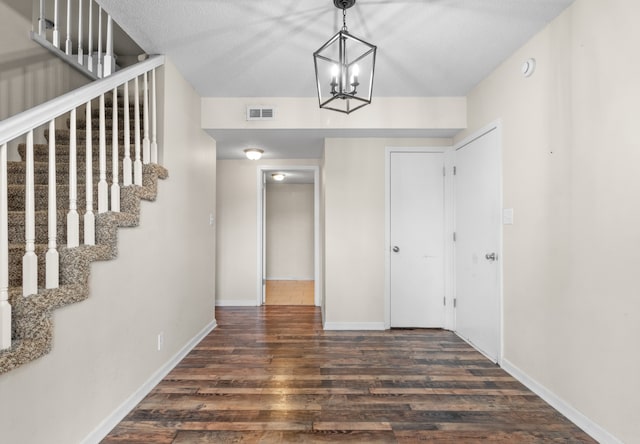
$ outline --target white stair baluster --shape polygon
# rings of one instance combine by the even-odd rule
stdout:
[[[143,110],[144,128],[143,149],[142,160],[143,164],[150,164],[150,150],[149,127],[149,97],[148,78],[148,74],[149,73],[145,72],[143,78],[144,78],[143,101]]]
[[[72,23],[71,16],[71,0],[67,0],[67,27],[66,31],[67,31],[66,37],[65,48],[65,53],[68,55],[72,55],[72,51],[71,30],[71,21]],[[57,3],[58,0],[56,0],[56,5]]]
[[[109,76],[115,71],[114,67],[113,48],[113,31],[112,18],[110,14],[107,14],[107,27],[106,46],[106,50],[104,58],[103,75],[105,77]]]
[[[105,117],[105,99],[104,94],[101,94],[99,102],[99,171],[98,194],[98,214],[108,212],[108,185],[106,179],[106,140]]]
[[[38,28],[38,34],[41,36],[45,36],[46,24],[45,19],[44,4],[44,0],[39,0],[39,7]]]
[[[82,12],[83,14],[82,8],[83,0],[78,0],[78,43],[77,48],[78,64],[83,65],[83,38],[82,34],[83,28],[83,19]]]
[[[35,250],[35,198],[34,175],[34,158],[33,129],[27,133],[26,149],[27,147],[26,160],[26,176],[25,207],[25,238],[26,242],[25,253],[23,257],[23,296],[28,296],[33,294],[37,294],[38,288],[37,278],[38,260]]]
[[[52,37],[53,39],[53,45],[57,48],[59,48],[60,44],[59,33],[59,28],[58,24],[59,18],[59,0],[54,0],[54,25]]]
[[[92,14],[93,8],[93,0],[89,0],[88,25],[88,42],[87,63],[87,67],[90,72],[94,72],[93,61],[93,12]]]
[[[45,287],[48,289],[58,288],[59,284],[59,255],[57,249],[57,226],[56,183],[56,154],[55,131],[55,120],[51,120],[49,124],[49,147],[48,170],[48,249],[45,257],[46,265],[46,272]]]
[[[86,149],[85,159],[86,179],[85,184],[86,206],[86,211],[84,215],[84,245],[95,245],[95,217],[93,209],[93,168],[92,145],[92,124],[91,101],[88,101],[86,105]]]
[[[124,116],[123,120],[124,130],[124,149],[123,172],[123,186],[130,186],[132,183],[132,163],[130,155],[130,126],[129,103],[129,95],[128,82],[124,82]]]
[[[70,112],[70,134],[69,157],[69,210],[67,214],[67,248],[73,248],[79,246],[79,215],[77,211],[77,130],[77,120],[76,118],[77,112],[75,108]]]
[[[103,75],[103,66],[102,43],[102,17],[103,13],[101,5],[99,8],[98,21],[98,39],[97,46],[98,50],[97,57],[97,76],[102,79]]]
[[[117,91],[117,87],[113,89],[113,108],[112,137],[112,175],[111,198],[111,211],[116,212],[120,212],[120,197],[119,174],[119,153],[118,140],[119,136],[118,129],[118,112]]]
[[[152,71],[151,84],[151,110],[152,114],[151,133],[151,163],[158,164],[158,156],[157,133],[157,114],[158,110],[157,107],[156,84],[156,72],[155,67]]]
[[[8,246],[9,248],[8,235],[8,197],[7,188],[8,184],[7,179],[7,143],[0,146],[0,265],[0,350],[11,348],[12,316],[11,306],[8,299],[9,275],[8,269],[9,265]]]
[[[139,92],[139,85],[138,76],[134,80],[134,91],[135,95],[134,100],[134,139],[135,149],[134,172],[134,184],[142,186],[142,168],[140,140],[140,115]]]

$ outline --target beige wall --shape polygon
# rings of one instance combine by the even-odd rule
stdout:
[[[164,164],[170,172],[170,178],[160,182],[157,202],[143,202],[140,227],[120,230],[118,259],[92,264],[91,291],[89,300],[55,311],[53,349],[50,354],[0,377],[0,434],[2,442],[31,444],[50,443],[79,443],[191,339],[214,319],[214,229],[209,225],[208,214],[215,206],[215,143],[199,127],[200,99],[170,63],[159,76],[159,85],[163,84],[167,108],[163,120]],[[165,347],[161,352],[156,351],[157,334],[164,331]]]
[[[256,305],[258,300],[258,222],[257,208],[258,202],[258,166],[319,165],[319,159],[281,160],[254,161],[244,160],[219,160],[217,172],[217,257],[216,276],[218,277],[216,287],[216,303],[220,305]]]
[[[640,38],[640,3],[634,0],[580,0],[517,52],[468,96],[469,133],[496,119],[503,119],[504,207],[515,209],[515,224],[504,228],[504,335],[506,360],[622,442],[639,442],[640,375],[640,300],[636,278],[640,264],[640,173],[640,60],[636,55]],[[519,74],[520,65],[530,56],[537,59],[537,72],[527,80]]]
[[[266,184],[266,275],[267,279],[283,279],[314,280],[314,184]]]
[[[365,328],[383,328],[384,324],[385,254],[385,147],[451,146],[451,139],[380,139],[326,139],[323,174],[325,178],[323,195],[324,209],[324,272],[325,324],[331,328],[342,328],[351,326]]]
[[[0,1],[0,121],[51,99],[89,82],[88,79],[33,41],[29,36],[31,29],[31,21],[12,8],[5,1]],[[10,144],[10,160],[17,159],[16,144]],[[40,132],[36,132],[36,136],[40,137],[35,141],[42,141]]]

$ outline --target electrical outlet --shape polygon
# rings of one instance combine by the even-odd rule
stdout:
[[[157,337],[157,350],[160,351],[163,349],[164,343],[164,332],[160,332]]]

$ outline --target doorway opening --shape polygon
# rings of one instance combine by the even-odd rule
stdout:
[[[259,166],[258,171],[258,247],[258,305],[321,305],[320,292],[319,225],[319,166],[286,166]],[[284,180],[277,180],[280,174],[284,176]]]

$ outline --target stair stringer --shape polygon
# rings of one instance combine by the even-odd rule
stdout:
[[[89,280],[92,262],[115,259],[117,255],[118,228],[134,227],[139,224],[141,200],[156,201],[158,180],[168,178],[168,171],[163,167],[156,164],[143,165],[143,186],[134,185],[121,188],[121,213],[108,212],[96,215],[96,245],[91,246],[83,245],[71,249],[59,247],[60,267],[60,286],[56,289],[39,289],[38,294],[26,297],[22,297],[22,289],[18,287],[9,289],[9,298],[13,313],[12,336],[14,340],[11,348],[0,352],[0,374],[7,372],[47,354],[51,351],[53,338],[53,326],[52,313],[56,309],[85,300],[90,296]]]

